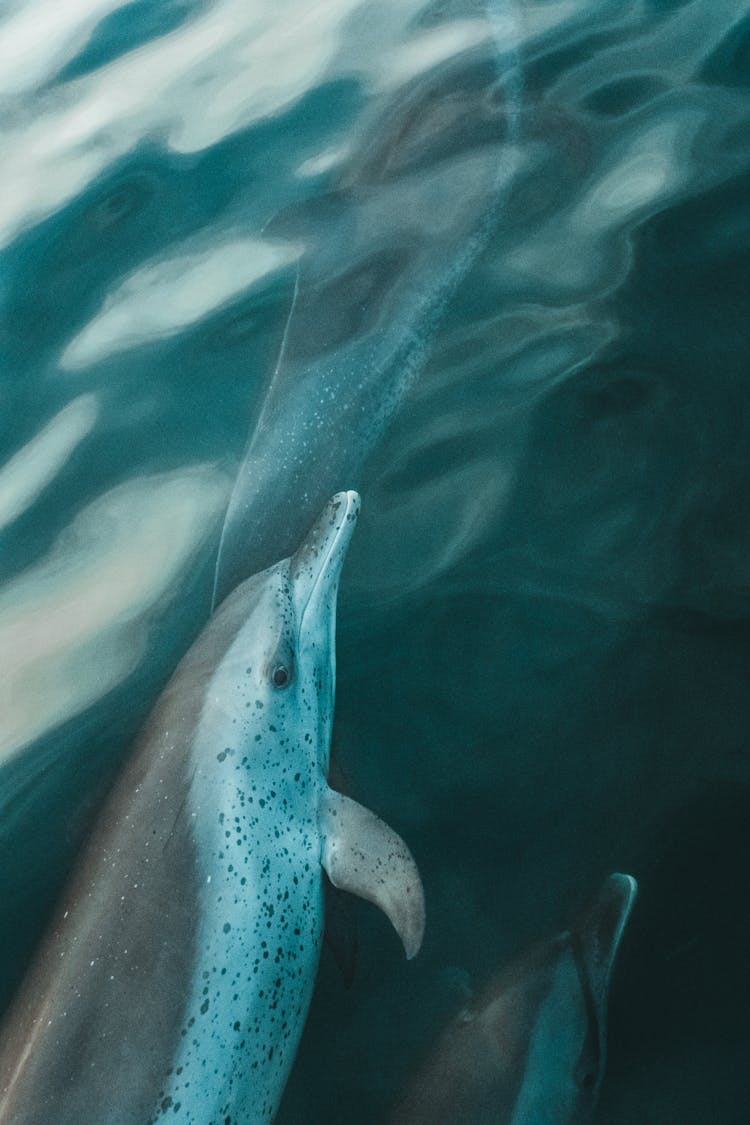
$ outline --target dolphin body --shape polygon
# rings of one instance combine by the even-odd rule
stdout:
[[[247,580],[227,599],[183,660],[159,701],[97,822],[41,948],[0,1031],[0,1122],[4,1125],[140,1125],[173,1120],[185,1125],[257,1125],[274,1117],[307,1013],[318,962],[323,924],[323,867],[334,884],[377,902],[391,918],[410,958],[420,946],[424,922],[422,888],[413,859],[403,842],[373,814],[326,786],[333,709],[335,606],[341,564],[358,514],[359,497],[350,491],[334,496],[294,556]]]
[[[608,877],[595,899],[571,929],[537,945],[515,958],[490,985],[482,997],[461,1012],[442,1034],[390,1119],[390,1125],[584,1125],[593,1118],[605,1069],[607,999],[614,961],[637,891],[636,880],[618,872]]]
[[[377,98],[355,147],[329,191],[306,209],[277,217],[272,226],[274,233],[307,242],[276,370],[253,421],[249,443],[235,482],[222,531],[215,575],[214,606],[241,580],[289,552],[339,480],[348,479],[358,485],[362,467],[425,362],[432,333],[444,307],[489,238],[503,186],[513,165],[512,150],[517,118],[517,67],[510,0],[463,0],[458,14],[473,17],[482,40],[406,83],[388,97]]]

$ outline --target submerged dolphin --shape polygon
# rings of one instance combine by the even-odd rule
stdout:
[[[328,194],[307,208],[311,214],[278,216],[276,226],[308,241],[276,371],[261,403],[231,497],[221,537],[215,577],[214,604],[218,603],[244,578],[287,553],[341,478],[358,483],[362,467],[425,361],[435,324],[449,299],[487,241],[501,191],[511,168],[518,95],[510,0],[489,0],[487,4],[462,3],[461,14],[473,16],[483,40],[402,84],[387,98],[375,98],[370,120]]]
[[[636,882],[631,876],[617,873],[608,878],[593,902],[572,928],[516,957],[477,1001],[462,1011],[444,1032],[390,1120],[390,1125],[580,1125],[592,1121],[602,1081],[605,1059],[607,999],[614,960],[637,892]]]
[[[317,967],[323,924],[323,866],[333,883],[378,903],[392,920],[411,958],[421,943],[425,911],[418,872],[405,844],[373,814],[326,786],[333,710],[335,606],[340,571],[359,508],[356,492],[335,495],[294,556],[247,580],[229,597],[187,654],[160,699],[94,828],[47,937],[0,1031],[0,1122],[4,1125],[141,1125],[166,1119],[186,1125],[257,1125],[274,1117],[304,1023]]]

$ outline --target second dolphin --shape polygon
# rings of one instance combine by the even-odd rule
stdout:
[[[389,1121],[389,1125],[546,1125],[586,1125],[593,1119],[604,1073],[608,995],[615,958],[636,896],[637,884],[631,875],[615,873],[607,878],[590,905],[570,928],[517,955],[474,1003],[463,1009],[441,1035]]]

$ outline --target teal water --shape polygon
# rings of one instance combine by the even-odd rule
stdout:
[[[0,983],[5,1001],[17,982],[99,798],[157,692],[209,612],[218,539],[229,494],[279,355],[298,277],[356,271],[363,239],[352,239],[340,191],[366,166],[371,137],[401,153],[415,214],[435,221],[460,211],[477,181],[455,178],[455,198],[430,196],[431,170],[460,168],[448,139],[457,64],[493,43],[501,79],[494,95],[508,122],[500,142],[475,140],[500,168],[492,230],[433,325],[423,327],[425,362],[361,472],[363,509],[341,588],[335,750],[350,793],[385,818],[411,844],[425,880],[429,915],[424,952],[408,966],[382,917],[361,906],[358,977],[346,992],[327,958],[280,1122],[381,1122],[426,1045],[457,1004],[450,981],[480,985],[515,949],[562,924],[612,869],[633,872],[642,889],[617,967],[610,1013],[608,1069],[598,1119],[603,1125],[745,1123],[750,1095],[748,841],[750,803],[748,653],[748,415],[745,390],[749,336],[750,19],[730,0],[524,1],[492,7],[411,0],[156,3],[89,0],[54,7],[32,0],[0,9],[0,356]],[[375,183],[372,240],[385,263],[384,292],[400,278],[403,216],[386,207]],[[371,306],[340,293],[319,309],[329,335],[355,342]],[[406,95],[424,82],[442,108],[403,141]]]

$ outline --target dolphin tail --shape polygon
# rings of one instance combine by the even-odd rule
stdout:
[[[424,894],[417,866],[407,846],[399,836],[373,813],[349,798],[328,788],[321,802],[321,828],[324,842],[320,861],[334,886],[355,894],[375,904],[386,914],[402,941],[407,958],[412,959],[421,947],[425,922]]]

